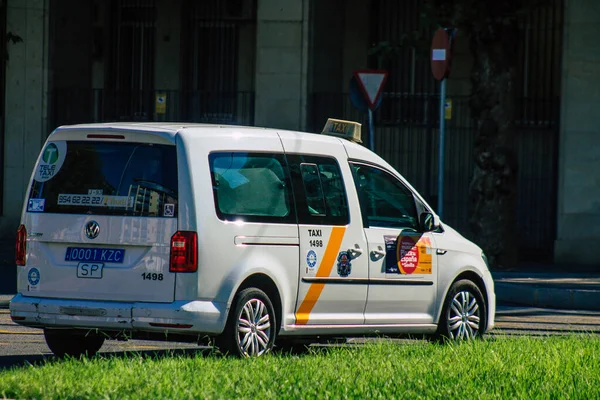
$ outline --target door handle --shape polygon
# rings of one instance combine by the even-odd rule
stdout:
[[[354,259],[361,255],[363,253],[362,249],[358,248],[354,248],[356,249],[348,249],[347,252],[351,259]]]
[[[386,253],[382,248],[381,246],[378,246],[378,249],[374,250],[373,249],[370,253],[373,260],[378,260],[384,257],[385,257]]]

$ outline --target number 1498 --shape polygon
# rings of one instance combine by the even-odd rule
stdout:
[[[161,273],[142,273],[141,275],[143,280],[146,280],[161,281],[164,279],[164,275]]]

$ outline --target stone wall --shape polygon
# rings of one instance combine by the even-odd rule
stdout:
[[[9,58],[6,68],[6,115],[4,145],[4,205],[0,225],[0,236],[9,238],[14,236],[19,223],[25,191],[33,167],[47,134],[46,120],[47,116],[48,60],[48,1],[32,0],[13,0],[7,3],[7,31],[21,37],[23,41],[15,44],[9,43],[7,49]]]

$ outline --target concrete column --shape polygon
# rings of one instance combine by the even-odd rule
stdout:
[[[285,129],[302,130],[306,126],[308,74],[308,10],[309,0],[258,0],[257,21],[257,52],[255,102],[255,125]]]
[[[565,0],[565,6],[562,81],[562,97],[561,114],[557,238],[555,245],[555,261],[559,263],[600,265],[600,253],[596,247],[600,240],[600,127],[597,116],[600,105],[600,18],[600,2],[596,0]]]
[[[4,237],[14,237],[20,218],[26,187],[39,152],[48,134],[46,125],[47,115],[48,43],[48,0],[11,0],[7,5],[7,30],[22,38],[23,42],[6,45],[9,58],[6,65],[6,113],[4,147],[4,204],[2,217],[0,217],[0,234]]]

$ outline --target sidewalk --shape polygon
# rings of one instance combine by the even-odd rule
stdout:
[[[7,309],[10,301],[14,295],[7,295],[3,294],[1,295],[0,296],[0,309]]]
[[[492,272],[495,284],[495,291],[498,305],[517,305],[533,307],[576,310],[585,310],[600,311],[600,266],[596,267],[594,272],[589,268],[577,268],[563,269],[552,266],[550,271],[541,273],[540,269],[515,272],[508,272],[498,271]]]

